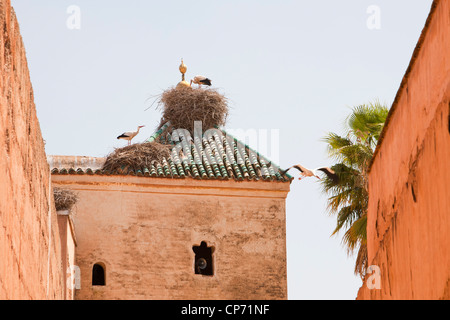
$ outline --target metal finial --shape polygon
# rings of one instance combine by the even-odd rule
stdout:
[[[187,66],[184,63],[182,58],[181,60],[181,65],[180,63],[179,69],[182,74],[182,81],[177,84],[177,88],[186,87],[191,87],[189,83],[186,81],[185,80],[185,74],[187,70]]]
[[[181,66],[180,64],[179,69],[182,74],[182,81],[185,81],[185,74],[187,70],[187,66],[184,63],[182,58],[181,60]]]

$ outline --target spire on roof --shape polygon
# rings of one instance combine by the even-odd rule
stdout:
[[[186,81],[185,80],[185,74],[187,70],[187,66],[184,63],[182,58],[181,61],[181,66],[180,64],[179,69],[182,74],[182,81],[177,84],[177,88],[191,87],[189,83]]]

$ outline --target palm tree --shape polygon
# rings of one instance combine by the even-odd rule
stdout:
[[[368,196],[367,170],[388,114],[388,108],[378,102],[353,107],[351,114],[345,120],[345,135],[341,136],[334,133],[328,133],[323,139],[327,144],[328,155],[335,160],[336,164],[331,167],[339,177],[339,181],[335,182],[328,178],[322,180],[323,191],[328,195],[328,211],[337,217],[337,223],[332,235],[336,235],[340,230],[345,230],[342,241],[346,248],[349,255],[358,250],[354,272],[363,278],[367,265],[367,256],[366,235]]]

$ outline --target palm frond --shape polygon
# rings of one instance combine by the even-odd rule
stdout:
[[[373,148],[375,147],[382,129],[384,125],[389,109],[377,101],[366,105],[361,105],[353,108],[353,112],[347,117],[347,135],[353,136],[361,141],[365,144]]]
[[[357,259],[355,265],[355,273],[364,274],[367,263],[367,248],[366,244],[367,238],[367,209],[369,197],[367,187],[367,169],[378,141],[388,113],[388,108],[377,101],[371,103],[354,107],[345,122],[345,136],[330,132],[321,140],[327,143],[327,154],[337,162],[331,168],[339,178],[336,182],[326,176],[321,182],[323,192],[329,195],[327,209],[330,214],[336,215],[336,227],[331,235],[335,235],[342,230],[346,230],[341,240],[347,249],[347,253],[352,254],[358,249]]]
[[[361,212],[360,208],[355,208],[354,206],[350,205],[340,209],[337,215],[337,224],[335,229],[332,234],[333,235],[337,234],[343,227],[347,227],[347,228],[351,226],[354,220],[358,219],[359,215],[360,216]]]
[[[364,242],[360,244],[360,245],[357,256],[356,258],[354,271],[355,275],[359,274],[362,280],[364,279],[368,265],[368,259],[367,244],[368,243]]]

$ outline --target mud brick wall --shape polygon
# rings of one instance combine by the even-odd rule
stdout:
[[[61,248],[56,214],[49,189],[50,175],[45,153],[44,144],[37,117],[25,51],[16,17],[9,0],[0,0],[0,174],[0,299],[62,299]]]
[[[373,160],[369,176],[369,200],[367,233],[369,265],[377,265],[380,269],[381,289],[369,290],[366,282],[359,291],[357,299],[450,299],[450,134],[450,1],[434,1],[428,19],[389,115],[387,123]]]
[[[206,181],[191,179],[175,179],[127,176],[75,175],[52,175],[53,184],[78,192],[79,199],[74,210],[73,217],[77,238],[76,262],[81,272],[81,289],[76,290],[76,299],[287,299],[285,200],[289,189],[289,183],[269,182]],[[213,276],[195,274],[193,246],[199,246],[203,240],[213,248]],[[96,262],[105,267],[106,286],[92,286],[92,269]]]

